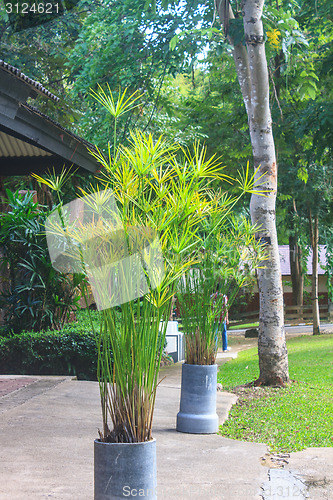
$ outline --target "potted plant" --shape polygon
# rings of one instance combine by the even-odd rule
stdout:
[[[128,147],[114,145],[113,157],[109,151],[108,159],[98,150],[92,152],[103,167],[98,177],[99,185],[85,190],[81,189],[81,196],[73,202],[56,208],[47,225],[48,242],[52,260],[58,270],[85,273],[101,316],[100,330],[95,332],[98,351],[98,377],[102,414],[102,427],[95,442],[95,500],[120,498],[134,489],[142,496],[156,499],[156,443],[152,436],[152,423],[160,363],[165,337],[165,330],[177,282],[196,259],[195,250],[200,240],[198,233],[201,223],[216,207],[206,192],[211,181],[224,178],[219,164],[214,158],[206,160],[205,149],[195,143],[193,154],[178,149],[161,138],[155,141],[149,136],[137,131],[132,133]],[[118,103],[114,103],[111,91],[107,94],[101,89],[94,96],[116,119],[130,107],[131,101],[120,95]],[[36,176],[40,182],[56,184]]]
[[[177,416],[177,430],[181,432],[194,433],[215,433],[218,429],[218,416],[216,412],[217,368],[216,362],[218,331],[239,289],[253,278],[254,271],[264,259],[262,245],[255,240],[255,227],[248,223],[245,218],[238,219],[230,215],[230,210],[225,211],[225,204],[219,214],[216,210],[214,215],[204,221],[201,231],[202,244],[197,257],[197,261],[185,274],[179,282],[177,294],[185,339],[185,362],[182,367],[181,397],[180,410]],[[232,206],[237,200],[230,200]]]

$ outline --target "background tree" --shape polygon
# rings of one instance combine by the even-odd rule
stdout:
[[[275,206],[277,187],[277,167],[274,142],[272,131],[272,122],[269,104],[269,78],[265,50],[265,40],[262,21],[263,1],[244,0],[241,5],[242,11],[236,13],[237,19],[229,3],[222,1],[217,2],[218,13],[226,35],[229,31],[229,21],[243,20],[243,35],[240,39],[239,34],[240,23],[237,23],[237,30],[234,35],[229,33],[229,39],[233,47],[233,53],[238,77],[248,118],[255,169],[258,169],[258,176],[263,176],[262,188],[267,190],[266,198],[253,193],[251,199],[251,221],[259,227],[257,237],[266,243],[268,257],[265,263],[265,269],[258,270],[258,278],[260,309],[258,346],[260,375],[257,383],[266,385],[277,384],[283,384],[289,380],[287,350],[285,340],[283,308],[283,295],[275,216]]]
[[[284,43],[278,43],[274,50],[275,54],[271,59],[271,73],[274,79],[276,92],[273,108],[273,114],[276,124],[280,168],[282,172],[280,179],[280,189],[284,195],[283,205],[287,207],[291,260],[291,265],[293,289],[297,305],[302,305],[303,295],[302,279],[307,270],[306,262],[302,256],[301,246],[310,245],[313,251],[312,280],[313,328],[314,334],[319,333],[318,272],[318,243],[327,244],[326,227],[331,225],[331,212],[330,201],[332,194],[331,182],[332,168],[332,129],[333,119],[331,73],[332,69],[332,24],[330,20],[332,7],[325,2],[320,2],[314,11],[307,3],[295,2],[291,7],[292,17],[287,18],[286,8],[290,5],[282,3],[279,12],[274,14],[281,16],[281,11],[284,7]],[[288,43],[293,37],[297,40],[296,44]],[[301,33],[307,34],[305,39]]]

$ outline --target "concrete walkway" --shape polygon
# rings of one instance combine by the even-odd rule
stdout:
[[[215,435],[194,435],[179,433],[175,431],[176,417],[179,408],[181,364],[161,369],[161,374],[164,378],[158,388],[154,420],[154,436],[157,441],[158,499],[242,500],[265,499],[270,500],[284,498],[327,500],[333,498],[333,448],[311,449],[282,458],[269,456],[265,445],[231,440]],[[24,376],[19,388],[0,398],[0,500],[40,500],[45,499],[68,500],[93,500],[93,443],[101,422],[97,383],[73,380],[68,377],[31,377],[33,383],[27,384],[29,377]],[[304,485],[309,481],[316,484],[304,490],[296,490],[299,483],[281,482],[286,488],[282,493],[273,489],[280,483],[274,483],[272,470],[283,465],[293,479],[299,473]],[[217,392],[217,410],[222,424],[236,398],[234,395],[223,392]],[[252,344],[251,340],[232,350],[231,354]],[[220,353],[218,363],[225,362],[230,355]],[[287,484],[292,485],[288,490],[296,492],[294,496],[286,496]],[[0,381],[16,378],[12,376],[1,377]],[[312,496],[304,497],[303,492],[310,491]]]
[[[300,324],[298,325],[285,325],[285,329],[286,337],[289,338],[293,336],[306,335],[313,335],[313,324]],[[321,333],[333,333],[333,323],[321,323],[320,327]],[[246,329],[234,329],[227,332],[231,335],[235,335],[244,336]]]

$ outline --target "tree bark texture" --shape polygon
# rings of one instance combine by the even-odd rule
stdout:
[[[293,304],[299,306],[303,306],[304,298],[304,276],[302,262],[302,250],[298,243],[298,231],[297,227],[299,223],[299,217],[296,205],[295,199],[293,199],[293,208],[292,215],[298,219],[298,223],[294,223],[294,228],[293,233],[295,234],[289,236],[289,243],[290,265],[293,295]],[[300,314],[300,319],[302,319],[302,314]]]
[[[303,306],[304,279],[301,260],[302,258],[302,251],[297,241],[297,235],[295,236],[289,235],[289,252],[290,268],[292,285],[293,301],[293,305],[301,307]],[[302,309],[298,309],[298,320],[301,321],[303,320],[303,316]]]
[[[290,267],[292,284],[293,298],[293,304],[299,306],[303,306],[303,296],[304,280],[301,261],[302,251],[297,242],[297,237],[293,236],[289,236],[289,245]]]
[[[312,251],[312,291],[311,295],[312,303],[313,327],[313,335],[317,335],[320,334],[320,319],[319,308],[318,285],[318,249],[319,231],[319,227],[318,215],[314,215],[314,222],[312,219],[312,213],[310,208],[309,212],[309,216],[310,236]]]
[[[276,227],[275,208],[277,185],[277,168],[271,116],[269,104],[269,83],[267,63],[265,52],[263,27],[261,18],[264,0],[242,0],[242,11],[246,47],[236,46],[234,52],[234,58],[239,81],[248,118],[255,170],[258,168],[257,177],[263,176],[260,180],[261,185],[256,190],[267,190],[266,196],[252,194],[250,206],[252,222],[258,226],[257,238],[261,239],[266,244],[267,258],[263,265],[265,269],[258,269],[259,302],[260,307],[258,347],[260,375],[257,384],[270,385],[282,385],[289,380],[287,347],[285,340],[283,298],[283,293]]]

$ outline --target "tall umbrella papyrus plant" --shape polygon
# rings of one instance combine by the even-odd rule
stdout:
[[[261,266],[265,258],[265,250],[262,244],[255,239],[256,227],[250,224],[244,217],[237,219],[223,206],[221,212],[216,212],[204,221],[200,232],[202,240],[202,245],[198,253],[197,262],[191,266],[180,280],[178,285],[177,294],[179,306],[185,338],[185,355],[186,363],[197,365],[214,365],[216,360],[218,334],[225,319],[228,311],[240,289],[248,285],[255,279],[255,269]]]
[[[108,147],[107,157],[97,150],[91,152],[102,165],[98,178],[99,184],[81,192],[74,209],[68,205],[56,209],[48,227],[55,266],[65,258],[66,264],[62,271],[73,265],[72,271],[85,273],[101,316],[99,332],[95,332],[98,351],[98,380],[100,389],[103,424],[99,438],[106,442],[137,442],[150,440],[158,375],[171,303],[178,281],[197,260],[201,243],[200,228],[205,219],[217,209],[211,195],[211,182],[225,179],[222,167],[215,158],[206,158],[206,149],[196,143],[193,152],[181,151],[161,138],[153,140],[152,136],[133,130],[129,144],[125,147],[114,145],[113,155]],[[105,106],[113,117],[117,118],[117,106],[109,107]]]

